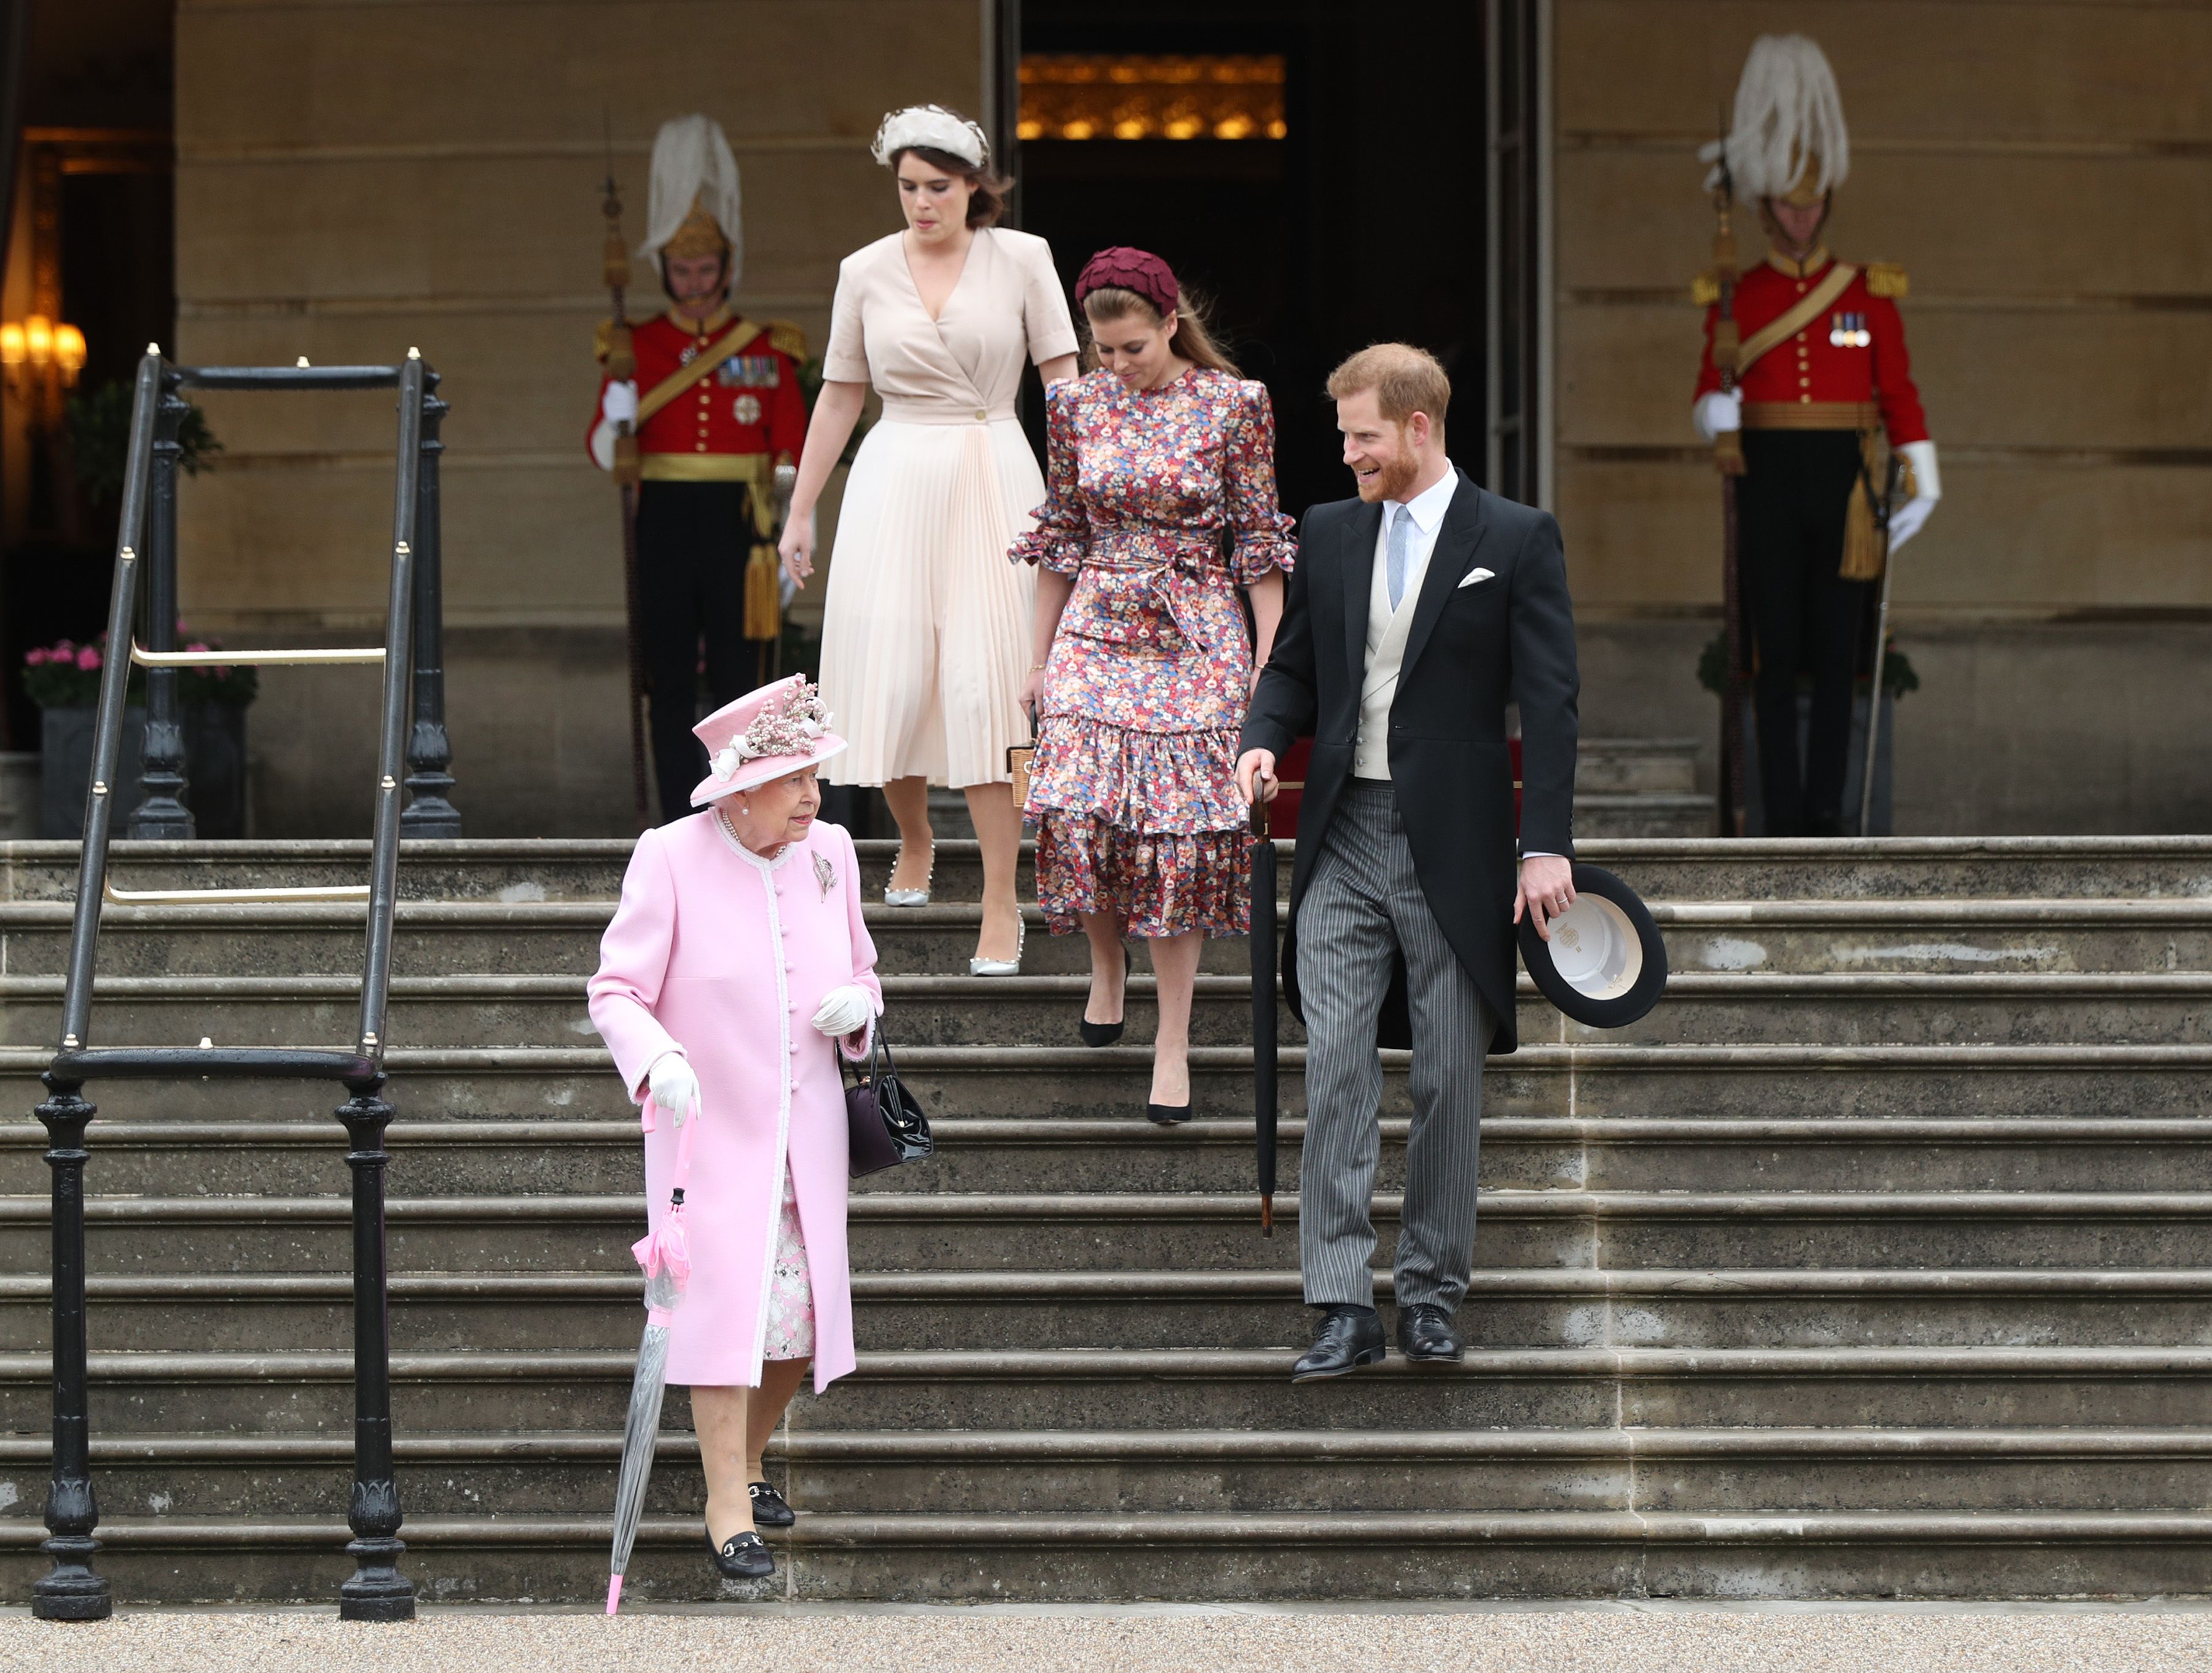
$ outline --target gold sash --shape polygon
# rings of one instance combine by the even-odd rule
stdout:
[[[1766,352],[1797,333],[1828,308],[1858,276],[1858,269],[1839,262],[1833,265],[1815,288],[1790,309],[1745,338],[1738,350],[1735,369],[1739,376]]]
[[[764,325],[741,320],[728,332],[700,353],[691,362],[680,367],[640,398],[635,429],[641,429],[647,420],[711,374],[717,366],[747,347],[767,329]]]

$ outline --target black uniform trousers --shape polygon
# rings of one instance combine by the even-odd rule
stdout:
[[[651,746],[663,824],[690,814],[690,793],[708,770],[707,751],[691,733],[698,719],[702,640],[710,710],[744,695],[756,670],[757,650],[744,636],[744,575],[754,538],[748,487],[744,483],[647,481],[640,486],[636,526],[641,653],[649,704]]]
[[[1766,834],[1779,836],[1842,834],[1842,809],[1856,677],[1871,583],[1840,579],[1848,502],[1861,470],[1860,436],[1847,430],[1747,430],[1741,438],[1747,471],[1736,483],[1740,578],[1757,655],[1754,697]],[[1798,740],[1798,697],[1802,678],[1810,674],[1810,725],[1802,770]]]

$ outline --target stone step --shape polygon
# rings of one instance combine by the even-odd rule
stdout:
[[[1471,1348],[1457,1366],[1408,1365],[1395,1354],[1358,1375],[1321,1385],[1291,1383],[1291,1348],[862,1351],[856,1372],[819,1397],[801,1392],[789,1419],[795,1430],[1213,1428],[1231,1412],[1242,1427],[1452,1430],[1536,1427],[1976,1427],[2000,1414],[2009,1426],[2157,1427],[2202,1409],[2212,1378],[2212,1346]],[[345,1353],[93,1353],[89,1383],[92,1433],[347,1433],[353,1419],[352,1354]],[[633,1348],[612,1351],[395,1353],[392,1362],[394,1423],[398,1433],[467,1430],[494,1433],[622,1427],[636,1362]],[[51,1414],[51,1376],[44,1354],[0,1354],[0,1429],[23,1434],[46,1428]]]
[[[1139,1597],[1217,1602],[1510,1597],[2076,1598],[2084,1596],[2194,1595],[2199,1589],[2212,1517],[2188,1512],[1839,1512],[1731,1517],[1623,1511],[1248,1515],[1166,1514],[817,1516],[771,1539],[781,1572],[763,1583],[717,1583],[703,1559],[696,1517],[647,1518],[623,1594],[627,1602],[1060,1602]],[[350,1568],[344,1523],[335,1515],[303,1520],[121,1518],[101,1525],[100,1567],[123,1597],[167,1603],[294,1600],[328,1605]],[[429,1601],[595,1601],[605,1597],[610,1524],[605,1518],[475,1516],[410,1519],[402,1567]],[[47,1567],[35,1524],[0,1529],[0,1582],[21,1596]]]
[[[1470,1346],[1485,1348],[1622,1346],[1696,1348],[2212,1345],[2212,1270],[1995,1268],[1929,1270],[1778,1268],[1773,1270],[1495,1269],[1476,1271],[1458,1323]],[[869,1351],[1000,1348],[1304,1348],[1312,1323],[1295,1269],[1238,1271],[859,1272],[854,1277],[856,1339]],[[88,1290],[92,1338],[102,1352],[325,1352],[348,1348],[352,1338],[349,1275],[210,1272],[92,1278]],[[399,1273],[392,1280],[392,1343],[402,1352],[617,1350],[635,1348],[640,1329],[640,1284],[634,1272]],[[0,1352],[38,1352],[48,1343],[48,1291],[43,1274],[0,1276]],[[1393,1293],[1388,1268],[1374,1275],[1382,1305]]]
[[[1476,1265],[1517,1268],[1975,1267],[2002,1260],[2025,1267],[2190,1267],[2212,1264],[2212,1192],[1651,1192],[1504,1189],[1485,1194],[1474,1248]],[[1296,1266],[1295,1238],[1260,1237],[1255,1193],[1108,1193],[1056,1194],[864,1192],[850,1200],[848,1239],[854,1269],[901,1271],[1255,1270]],[[94,1273],[345,1272],[351,1258],[348,1204],[340,1197],[93,1197],[87,1205],[88,1262]],[[640,1197],[574,1195],[394,1198],[386,1214],[392,1272],[635,1271],[629,1248],[644,1225]],[[46,1252],[47,1200],[0,1197],[0,1271],[34,1270]],[[1376,1194],[1377,1262],[1391,1259],[1399,1204],[1395,1193]],[[1297,1218],[1297,1198],[1285,1192],[1274,1203],[1286,1230]]]
[[[1788,900],[1831,898],[2044,897],[2130,898],[2212,897],[2212,836],[2082,836],[1834,839],[1613,839],[1578,844],[1578,857],[1621,873],[1649,899]],[[620,839],[532,839],[403,843],[401,896],[413,900],[614,900],[631,844]],[[110,874],[118,888],[302,885],[365,881],[366,842],[252,842],[114,844]],[[72,843],[0,843],[0,897],[11,901],[70,899],[74,892],[77,850]],[[939,843],[934,886],[939,901],[978,899],[981,858],[974,843]],[[880,891],[897,845],[884,840],[859,845],[868,892]],[[1035,899],[1026,844],[1018,886],[1024,898]],[[1290,844],[1281,844],[1286,877]]]
[[[1594,794],[1623,794],[1687,796],[1696,793],[1696,761],[1705,740],[1692,738],[1668,739],[1587,739],[1578,746],[1576,781],[1577,814],[1587,798]],[[1585,828],[1578,817],[1577,829]]]
[[[793,1433],[771,1442],[763,1462],[803,1517],[944,1512],[1010,1515],[1618,1510],[1732,1515],[1794,1511],[2197,1512],[2212,1487],[2212,1434],[2202,1429],[1594,1429],[1457,1432],[1194,1431]],[[349,1435],[143,1435],[95,1436],[91,1456],[109,1517],[319,1518],[345,1502],[353,1464]],[[400,1501],[410,1524],[501,1506],[501,1515],[548,1517],[610,1506],[623,1438],[612,1431],[500,1435],[402,1433],[395,1438]],[[645,1502],[649,1517],[696,1519],[705,1493],[684,1394],[672,1390]],[[17,1489],[3,1527],[34,1515],[44,1489],[46,1445],[35,1438],[0,1439],[0,1482]]]
[[[1521,975],[1518,1022],[1523,1039],[1571,1037],[1623,1043],[2034,1044],[2069,1042],[2196,1044],[2212,1042],[2212,972],[1826,972],[1796,974],[1691,970],[1674,975],[1660,1005],[1641,1021],[1613,1031],[1568,1025]],[[93,1037],[113,1044],[186,1045],[204,1036],[224,1046],[340,1045],[357,1024],[357,980],[331,976],[113,977],[95,984]],[[412,1047],[568,1046],[598,1039],[585,1007],[585,978],[574,975],[395,977],[391,983],[387,1039]],[[967,976],[896,976],[883,979],[887,1021],[897,1042],[942,1046],[1069,1043],[1089,985],[1081,976],[1029,976],[981,981]],[[59,1031],[60,977],[0,976],[0,1045],[50,1045]],[[1195,1044],[1231,1046],[1250,1040],[1249,977],[1199,976],[1190,1031]],[[1127,1016],[1139,1042],[1152,1032],[1152,978],[1137,975],[1128,983]],[[1303,1032],[1285,1007],[1279,1008],[1279,1038],[1297,1044]]]
[[[2173,898],[2145,900],[1650,901],[1676,971],[2173,971],[2212,970],[2212,899]],[[112,908],[103,919],[99,969],[104,976],[357,974],[365,914],[346,905]],[[398,976],[590,974],[597,967],[599,940],[614,910],[611,902],[404,902],[398,910],[393,964]],[[980,930],[981,907],[946,902],[917,909],[865,908],[883,974],[963,974]],[[0,903],[0,956],[9,976],[58,975],[66,969],[70,910],[64,901]],[[1089,946],[1079,935],[1051,936],[1040,910],[1030,906],[1024,970],[1035,975],[1089,972]],[[1203,969],[1224,976],[1249,970],[1249,943],[1241,936],[1207,941]],[[1148,955],[1133,946],[1137,966],[1149,968]]]
[[[2154,1191],[2212,1189],[2212,1121],[2136,1119],[1823,1120],[1563,1118],[1492,1115],[1482,1123],[1483,1188],[1672,1190],[1948,1190]],[[1082,1191],[1109,1183],[1119,1190],[1231,1192],[1251,1186],[1255,1131],[1249,1119],[1207,1118],[1164,1129],[1130,1113],[1117,1119],[941,1117],[933,1123],[938,1147],[930,1161],[854,1181],[855,1192]],[[404,1196],[637,1193],[642,1189],[640,1135],[634,1119],[399,1121],[389,1129],[391,1189]],[[299,1195],[346,1189],[343,1136],[336,1122],[101,1120],[90,1129],[92,1195]],[[49,1185],[44,1129],[20,1119],[0,1125],[0,1194],[36,1197]],[[1382,1118],[1378,1187],[1402,1185],[1407,1118]],[[1279,1182],[1285,1192],[1297,1189],[1305,1127],[1299,1116],[1279,1120]]]
[[[1717,812],[1714,797],[1697,794],[1587,794],[1578,789],[1574,801],[1575,830],[1578,846],[1583,842],[1633,838],[1695,838],[1712,836],[1716,827]]]
[[[1561,1044],[1555,1037],[1487,1061],[1484,1105],[1490,1116],[1723,1119],[1814,1119],[1977,1117],[2185,1119],[2201,1114],[2212,1087],[2212,1045],[1610,1044],[1598,1040]],[[1093,1117],[1136,1112],[1150,1084],[1152,1054],[1143,1043],[1091,1050],[1078,1046],[900,1046],[897,1058],[929,1111],[1000,1117]],[[388,1053],[389,1097],[404,1116],[636,1119],[603,1048],[405,1048]],[[294,1083],[195,1080],[171,1083],[126,1080],[93,1083],[89,1090],[105,1120],[300,1120],[333,1110],[340,1092]],[[1199,1046],[1190,1056],[1199,1116],[1249,1118],[1253,1056],[1249,1047]],[[51,1062],[52,1045],[0,1048],[0,1108],[28,1113],[46,1094],[38,1078]],[[1302,1113],[1304,1048],[1289,1043],[1279,1050],[1282,1113]],[[1383,1052],[1385,1114],[1405,1114],[1409,1053]]]

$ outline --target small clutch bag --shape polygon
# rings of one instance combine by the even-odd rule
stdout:
[[[1025,805],[1028,798],[1032,762],[1036,749],[1036,715],[1033,709],[1029,715],[1031,735],[1029,742],[1007,746],[1006,763],[1012,783],[1012,798],[1018,811]]]

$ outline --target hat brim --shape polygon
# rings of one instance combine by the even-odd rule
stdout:
[[[805,757],[766,757],[748,764],[729,781],[720,780],[710,773],[691,793],[690,804],[696,808],[783,777],[830,759],[848,747],[846,740],[827,733],[812,752]]]
[[[1550,920],[1551,941],[1540,935],[1532,915],[1524,915],[1517,931],[1523,964],[1540,993],[1570,1019],[1588,1026],[1615,1030],[1639,1020],[1654,1007],[1664,992],[1668,970],[1664,942],[1649,910],[1635,891],[1615,874],[1595,866],[1575,863],[1571,873],[1577,900],[1566,913]]]

